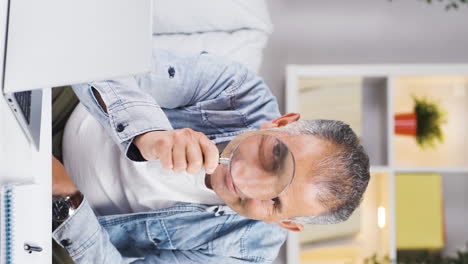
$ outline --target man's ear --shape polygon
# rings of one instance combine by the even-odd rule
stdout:
[[[261,125],[260,129],[264,129],[273,128],[284,126],[291,123],[296,121],[300,119],[300,114],[296,113],[289,113],[287,114],[282,116],[269,122],[265,123]]]
[[[276,225],[281,227],[290,231],[299,232],[303,230],[304,226],[301,224],[300,224],[290,221],[272,222],[274,221],[264,221],[265,223],[270,224]]]

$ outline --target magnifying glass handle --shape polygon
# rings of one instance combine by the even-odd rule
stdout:
[[[219,164],[221,164],[228,165],[230,161],[230,159],[228,158],[219,158]]]

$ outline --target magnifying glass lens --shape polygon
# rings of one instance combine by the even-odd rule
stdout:
[[[230,172],[235,188],[244,196],[254,199],[266,200],[277,197],[291,182],[294,176],[295,169],[294,158],[287,146],[279,138],[269,135],[254,135],[243,140],[232,153],[229,165]]]

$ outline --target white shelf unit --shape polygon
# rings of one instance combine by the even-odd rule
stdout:
[[[397,64],[393,65],[288,65],[286,69],[286,112],[298,112],[298,94],[299,80],[306,78],[325,78],[358,77],[363,78],[363,90],[371,89],[363,92],[363,108],[372,107],[374,99],[386,105],[377,109],[377,113],[371,111],[371,115],[363,118],[362,124],[363,130],[362,134],[363,144],[366,147],[365,137],[368,137],[366,127],[375,122],[380,123],[377,129],[380,133],[374,134],[374,141],[370,143],[372,148],[366,148],[371,158],[371,173],[384,173],[388,174],[389,208],[388,235],[389,255],[390,259],[395,260],[397,256],[396,240],[395,191],[395,176],[399,173],[423,173],[427,172],[445,174],[462,173],[468,175],[468,166],[431,166],[398,167],[395,161],[395,136],[394,132],[395,96],[394,80],[399,77],[412,76],[435,76],[458,75],[468,76],[468,64]],[[290,232],[288,237],[286,250],[287,258],[287,264],[305,264],[300,261],[301,246],[298,233]],[[379,83],[385,83],[380,88],[385,90],[372,90],[372,86]],[[366,84],[370,84],[370,88],[366,88]]]

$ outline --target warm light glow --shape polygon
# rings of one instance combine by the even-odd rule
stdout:
[[[386,223],[386,215],[385,208],[382,206],[381,205],[378,209],[378,224],[379,228],[384,228]]]

